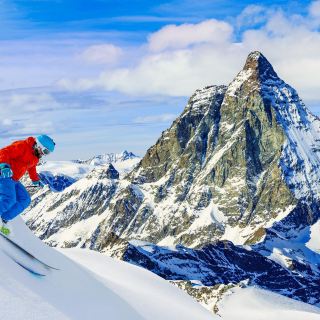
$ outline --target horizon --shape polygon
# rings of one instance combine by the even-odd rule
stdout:
[[[259,50],[270,62],[281,79],[294,87],[305,104],[315,115],[319,115],[320,94],[317,85],[320,80],[320,59],[317,54],[320,43],[320,1],[263,1],[257,5],[253,0],[234,4],[230,1],[202,1],[195,3],[189,0],[157,1],[127,1],[123,2],[99,0],[88,3],[82,0],[60,1],[30,1],[16,0],[1,2],[0,54],[1,76],[0,80],[1,129],[2,147],[15,140],[44,133],[51,135],[57,143],[57,149],[47,160],[87,159],[97,154],[118,153],[127,150],[141,157],[157,140],[161,134],[183,110],[190,96],[196,89],[210,85],[228,84],[243,67],[246,56],[252,51]]]

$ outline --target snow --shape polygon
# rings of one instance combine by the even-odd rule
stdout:
[[[65,175],[78,180],[84,177],[94,169],[98,167],[102,167],[107,165],[107,164],[111,163],[119,173],[121,177],[122,176],[129,172],[137,165],[141,158],[137,157],[131,158],[126,159],[122,154],[107,154],[98,156],[86,161],[48,161],[43,164],[39,165],[38,170],[39,173],[44,172],[42,173],[49,172],[54,176],[61,175]]]
[[[224,122],[220,122],[220,130],[228,131],[234,128],[235,124],[233,123]]]
[[[231,290],[231,294],[223,299],[218,306],[220,310],[219,315],[221,315],[223,320],[233,320],[241,318],[248,320],[309,320],[320,320],[320,309],[304,303],[293,300],[271,292],[256,288],[236,288]]]
[[[46,241],[52,245],[57,244],[61,245],[65,243],[72,243],[78,239],[82,239],[77,246],[81,246],[90,236],[94,232],[101,221],[107,216],[105,215],[95,215],[84,220],[77,221],[68,228],[60,228],[58,232],[49,237]]]
[[[174,251],[176,250],[174,244],[173,246],[174,242],[175,244],[176,238],[175,236],[167,236],[157,243],[157,245],[164,247],[165,246],[169,248]]]
[[[215,94],[221,94],[225,91],[226,87],[224,86],[210,86],[200,89],[196,90],[189,102],[187,107],[181,116],[181,118],[182,118],[191,111],[192,114],[203,114],[203,108],[207,108],[211,104],[207,102],[210,102]],[[190,106],[192,107],[190,110]]]
[[[49,161],[44,164],[39,166],[38,169],[39,172],[49,172],[53,174],[54,176],[59,175],[65,175],[73,178],[78,180],[79,179],[83,177],[95,168],[96,167],[92,165],[82,164],[76,163],[72,161]]]
[[[310,239],[306,244],[307,247],[311,250],[317,253],[320,253],[320,220],[310,227]]]
[[[154,251],[154,245],[152,243],[144,241],[138,240],[131,240],[128,242],[134,246],[138,246],[142,248],[144,250],[150,253],[153,253]]]
[[[301,100],[295,90],[280,79],[265,81],[262,86],[263,95],[270,100],[277,114],[277,120],[280,124],[285,132],[286,137],[279,165],[282,169],[284,178],[297,199],[314,197],[316,199],[320,200],[320,165],[319,143],[320,135],[320,123],[319,119],[310,113]]]
[[[272,254],[268,257],[272,260],[279,264],[285,268],[289,267],[288,266],[288,258],[287,260],[284,254],[283,256],[283,251],[278,248],[272,248]]]
[[[193,232],[197,231],[200,227],[208,226],[212,224],[216,224],[222,227],[227,220],[227,218],[223,213],[223,212],[219,210],[218,205],[217,205],[211,201],[209,205],[207,207],[200,211],[195,211],[196,218],[189,228],[187,232]]]
[[[239,226],[235,226],[235,227],[228,225],[226,225],[225,231],[223,235],[222,235],[220,239],[223,240],[228,240],[232,242],[236,245],[240,245],[244,244],[246,240],[252,233],[252,229],[250,228],[243,228]]]
[[[317,274],[318,272],[317,265],[320,265],[320,256],[313,250],[309,248],[306,244],[310,239],[310,226],[306,226],[303,230],[295,231],[297,230],[292,230],[290,235],[289,242],[288,239],[279,237],[270,239],[264,243],[264,249],[259,252],[272,260],[287,268],[291,267],[291,261],[295,260],[303,264],[309,265],[312,270]]]
[[[220,240],[227,240],[231,241],[236,245],[243,245],[249,237],[253,235],[258,229],[263,228],[267,229],[272,227],[275,223],[280,221],[286,217],[295,207],[292,205],[283,210],[278,210],[276,213],[276,217],[271,219],[268,221],[262,221],[254,226],[250,225],[250,226],[244,228],[239,226],[234,227],[230,225],[226,225],[225,231]],[[261,241],[265,240],[262,237],[260,240]]]
[[[143,319],[194,319],[218,319],[197,304],[193,299],[171,285],[154,274],[139,267],[134,266],[124,262],[118,262],[97,252],[79,249],[59,249],[70,258],[95,274],[102,283],[114,292],[143,316]],[[186,310],[187,303],[190,303]]]
[[[37,320],[57,319],[61,320],[70,319],[82,320],[93,319],[126,319],[130,320],[147,319],[159,320],[164,319],[214,319],[216,318],[185,293],[151,272],[124,262],[115,260],[100,253],[81,249],[62,249],[56,250],[47,246],[32,234],[19,217],[12,222],[16,237],[15,240],[21,244],[39,258],[61,270],[47,270],[46,277],[40,277],[33,275],[21,267],[3,252],[3,243],[0,241],[0,270],[1,274],[0,283],[0,318],[14,320],[28,319]],[[24,263],[26,258],[22,254],[20,258]]]
[[[245,81],[249,79],[253,72],[251,69],[244,69],[246,70],[241,70],[233,81],[230,83],[226,92],[226,95],[231,96],[236,96],[236,93],[240,88]]]

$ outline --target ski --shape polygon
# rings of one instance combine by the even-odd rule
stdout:
[[[42,273],[40,273],[30,268],[18,261],[12,258],[15,263],[16,263],[21,267],[29,272],[33,275],[40,277],[45,277],[46,275]]]
[[[21,251],[26,255],[33,260],[37,261],[38,262],[44,266],[49,269],[58,270],[60,269],[53,267],[49,265],[37,258],[32,254],[18,244],[14,241],[2,233],[0,231],[0,235],[5,239],[11,244],[15,247]]]

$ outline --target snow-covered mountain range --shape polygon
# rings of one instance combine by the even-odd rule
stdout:
[[[123,174],[116,175],[117,166],[110,165],[108,157],[100,157],[86,161],[76,161],[76,165],[95,167],[58,194],[45,190],[34,194],[32,206],[24,218],[31,229],[42,239],[52,246],[89,248],[117,257],[148,269],[173,282],[200,301],[218,301],[231,286],[258,286],[313,305],[320,305],[320,239],[318,234],[320,205],[320,120],[309,112],[294,89],[280,79],[267,59],[259,52],[251,52],[248,57],[244,67],[228,86],[210,86],[196,91],[181,114],[141,159],[134,158],[135,164]],[[208,304],[216,312],[216,305]]]
[[[132,153],[125,150],[121,153],[108,153],[96,156],[93,157],[87,160],[54,161],[48,161],[38,166],[38,171],[43,181],[48,184],[53,191],[62,191],[73,183],[89,174],[94,169],[112,164],[118,172],[120,177],[131,171],[138,162],[139,162],[140,158]],[[30,183],[27,175],[22,179],[26,186]]]

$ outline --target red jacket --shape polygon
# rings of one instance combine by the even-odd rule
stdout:
[[[13,179],[17,181],[28,171],[31,181],[37,181],[40,179],[37,173],[36,169],[39,159],[34,153],[33,147],[36,141],[32,136],[24,140],[17,141],[6,147],[0,150],[0,163],[6,163],[10,165],[13,172]]]

